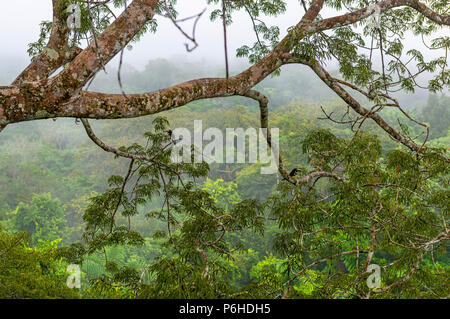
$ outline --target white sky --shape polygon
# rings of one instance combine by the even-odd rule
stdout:
[[[213,23],[209,21],[210,8],[200,21],[197,30],[197,38],[200,45],[193,53],[187,53],[184,47],[186,40],[167,18],[158,17],[160,28],[157,34],[148,34],[136,45],[132,51],[125,51],[125,63],[141,70],[150,59],[161,57],[171,60],[177,60],[181,58],[192,61],[202,61],[216,64],[223,63],[224,57],[222,27],[220,23]],[[1,42],[0,59],[0,72],[11,68],[11,64],[20,69],[29,63],[27,52],[28,44],[37,40],[39,35],[39,23],[44,20],[51,20],[52,13],[51,6],[51,0],[19,0],[11,1],[1,0],[0,5],[0,38]],[[228,29],[229,45],[229,55],[232,61],[231,68],[237,61],[235,54],[236,49],[244,44],[252,45],[256,38],[252,30],[251,23],[247,15],[243,13],[235,18],[235,23]],[[275,23],[280,27],[283,36],[286,32],[287,28],[297,23],[303,14],[303,10],[298,0],[287,0],[288,6],[287,13],[281,17],[267,19],[268,24]],[[199,12],[206,7],[206,0],[179,0],[178,8],[182,18]],[[423,48],[419,39],[411,37],[405,40],[418,49]],[[332,14],[332,10],[323,10],[322,15],[326,17]],[[188,21],[186,30],[191,31],[189,27],[193,23]]]
[[[148,60],[160,57],[171,59],[176,59],[179,54],[195,61],[204,59],[213,63],[217,63],[223,61],[224,52],[223,47],[222,26],[218,23],[211,23],[209,19],[211,7],[200,20],[197,27],[197,38],[200,45],[194,52],[187,54],[184,45],[187,41],[167,18],[158,17],[160,28],[157,34],[147,34],[139,43],[134,45],[134,50],[125,52],[126,62],[140,69],[145,66]],[[28,58],[27,52],[28,44],[37,40],[39,35],[39,23],[44,20],[50,21],[52,17],[51,0],[22,0],[8,1],[2,0],[0,6],[0,37],[2,45],[0,66],[0,70],[5,66],[3,57],[19,59],[25,64]],[[255,37],[251,32],[251,24],[247,16],[242,14],[236,19],[236,23],[229,27],[228,35],[229,39],[229,54],[232,59],[235,55],[235,50],[243,44],[253,44]],[[296,0],[290,0],[287,14],[275,21],[280,27],[281,31],[285,33],[286,29],[297,22],[304,12]],[[206,0],[179,0],[179,6],[180,18],[196,14],[202,11],[206,6]],[[186,31],[191,31],[192,22],[186,22]]]

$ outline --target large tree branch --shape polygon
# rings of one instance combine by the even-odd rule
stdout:
[[[76,93],[98,70],[124,47],[153,15],[153,10],[157,3],[157,0],[135,0],[120,17],[97,38],[98,46],[91,45],[76,57],[73,62],[57,76],[51,80],[50,84],[35,82],[19,88],[11,87],[0,88],[0,125],[35,119],[57,117],[76,117],[106,119],[137,117],[157,113],[181,106],[193,101],[201,99],[244,94],[282,65],[287,63],[293,46],[308,33],[341,25],[340,21],[352,23],[372,14],[372,9],[366,8],[344,16],[313,22],[323,5],[324,0],[316,0],[295,28],[278,44],[274,50],[258,62],[243,72],[229,79],[217,78],[197,79],[158,91],[135,95],[107,94],[88,92]],[[385,9],[416,2],[409,0],[388,0],[377,4]],[[350,96],[346,97],[356,109],[367,115],[367,110],[361,109]],[[375,114],[371,116],[380,124],[387,128],[381,118]],[[410,143],[393,130],[396,139],[406,143]],[[344,95],[345,91],[333,82],[333,87]]]
[[[450,15],[448,15],[444,16],[437,13],[429,8],[424,4],[421,2],[417,0],[409,0],[407,1],[407,5],[419,12],[425,16],[429,19],[437,23],[437,24],[450,26]]]
[[[106,28],[104,32],[74,59],[62,72],[52,79],[48,88],[57,98],[55,102],[60,103],[69,98],[77,91],[78,91],[101,69],[126,46],[154,15],[154,10],[159,0],[134,0],[118,18],[110,25]]]
[[[422,147],[409,140],[388,124],[380,115],[373,111],[370,111],[365,108],[342,87],[320,64],[319,62],[311,59],[304,59],[302,60],[297,60],[298,62],[309,66],[319,77],[325,84],[329,87],[342,99],[356,112],[366,118],[370,118],[374,121],[386,132],[395,139],[413,151],[419,152]]]
[[[81,49],[77,48],[69,48],[68,43],[69,33],[70,31],[64,18],[66,9],[67,9],[66,2],[62,0],[52,0],[53,10],[53,15],[52,28],[48,43],[41,53],[32,62],[14,81],[11,85],[19,85],[25,82],[38,81],[46,79],[64,63],[73,60],[73,58],[81,52]]]
[[[25,86],[19,87],[0,87],[0,125],[2,120],[5,124],[37,119],[57,117],[66,117],[108,119],[129,118],[154,114],[185,105],[190,102],[201,99],[245,94],[249,90],[264,79],[283,64],[289,56],[289,48],[283,42],[264,58],[245,71],[228,79],[222,78],[211,78],[199,79],[179,84],[175,86],[160,90],[143,94],[124,95],[120,94],[108,94],[89,92],[83,92],[72,97],[60,86],[60,94],[54,92],[37,82],[29,83]],[[81,58],[83,51],[73,62]],[[78,71],[73,71],[76,77]],[[64,99],[70,99],[63,104]],[[62,73],[66,74],[67,67]]]
[[[134,117],[153,114],[184,105],[195,100],[201,99],[244,94],[283,64],[284,60],[292,46],[291,34],[283,39],[275,49],[260,61],[245,71],[231,78],[214,78],[200,79],[187,82],[168,88],[154,92],[137,95],[118,95],[85,92],[77,99],[64,108],[63,112],[67,112],[66,116],[103,118]],[[78,68],[78,60],[95,59],[93,52],[94,48],[91,44],[91,51],[86,51],[79,55],[63,73],[54,81],[59,86],[60,79],[75,73],[75,82],[80,80],[83,85],[87,82],[88,76],[80,76],[79,74],[93,70],[92,66],[85,70]],[[324,4],[324,0],[315,0],[298,25],[298,29],[309,23],[318,15]],[[126,13],[117,19],[115,23],[121,19],[129,20],[131,16],[137,19],[144,19],[139,14],[138,7],[134,8],[131,4]],[[116,38],[115,33],[107,29],[97,41],[102,48],[108,37]],[[108,61],[117,53],[109,47],[110,53],[106,54],[100,50],[103,60]],[[84,58],[85,52],[90,52],[90,58]],[[101,65],[97,65],[91,75],[97,71]],[[106,105],[110,106],[107,111],[101,108]],[[81,85],[73,85],[74,90]],[[75,109],[78,114],[72,114]],[[302,36],[297,36],[298,41]],[[151,8],[150,14],[154,13]],[[136,28],[136,32],[141,28]],[[73,76],[69,81],[73,81]]]
[[[317,0],[313,2],[310,7],[305,13],[298,25],[299,26],[303,25],[304,24],[311,23],[318,15],[322,9],[324,4],[324,0]]]
[[[450,15],[444,16],[437,13],[432,10],[418,0],[386,0],[350,13],[314,22],[307,27],[307,31],[312,32],[317,32],[353,24],[370,16],[374,13],[377,7],[379,8],[381,13],[397,7],[406,6],[413,8],[431,20],[442,25],[450,25]]]
[[[153,8],[156,4],[157,0],[135,0],[122,15],[97,38],[98,48],[92,44],[75,58],[59,75],[52,79],[50,85],[44,86],[40,83],[30,83],[25,87],[18,88],[10,87],[0,88],[0,107],[4,107],[3,116],[0,109],[0,121],[11,123],[42,118],[65,117],[107,119],[126,118],[143,116],[157,113],[181,106],[193,101],[201,99],[245,94],[249,90],[285,63],[294,44],[307,34],[303,32],[291,32],[279,43],[275,49],[258,62],[243,72],[229,79],[223,78],[209,78],[190,81],[165,89],[143,94],[128,95],[87,92],[75,93],[102,67],[101,62],[107,62],[127,44],[116,39],[123,37],[120,33],[125,27],[129,30],[125,34],[128,42],[153,13]],[[318,14],[323,4],[323,0],[316,0],[298,25],[299,29]],[[144,1],[146,5],[147,15],[141,13],[141,5]],[[97,58],[100,53],[101,61]]]

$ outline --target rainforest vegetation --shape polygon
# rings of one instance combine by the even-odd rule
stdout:
[[[410,260],[415,261],[415,251],[390,243],[386,237],[391,226],[397,242],[406,244],[416,232],[425,237],[437,232],[432,225],[442,218],[448,218],[448,166],[429,156],[430,172],[422,173],[416,158],[406,153],[379,128],[370,122],[364,123],[357,138],[352,139],[351,127],[326,121],[320,107],[329,113],[342,111],[342,103],[318,81],[312,81],[306,70],[286,67],[279,78],[265,80],[259,87],[271,100],[271,126],[280,128],[280,146],[286,167],[300,167],[307,171],[314,167],[318,152],[330,152],[329,165],[342,160],[348,161],[347,171],[350,181],[342,185],[320,179],[318,189],[313,192],[307,187],[298,189],[276,175],[260,175],[260,164],[215,164],[183,168],[191,175],[192,187],[184,194],[174,180],[170,185],[174,201],[168,222],[164,196],[157,191],[162,185],[148,177],[148,183],[124,205],[118,216],[115,237],[103,241],[100,237],[91,242],[95,226],[108,221],[104,206],[117,204],[120,189],[129,167],[129,161],[105,152],[86,137],[81,123],[71,119],[46,120],[9,126],[0,137],[0,207],[1,233],[0,296],[4,298],[16,297],[39,298],[53,297],[76,298],[211,298],[219,297],[270,298],[285,294],[296,298],[349,298],[360,289],[364,289],[366,275],[358,270],[363,266],[370,244],[369,223],[365,220],[377,202],[389,229],[375,241],[373,263],[387,266],[400,258],[400,263],[388,267],[382,274],[382,285],[386,287],[409,272]],[[109,144],[133,148],[134,142],[144,144],[149,137],[163,143],[164,128],[193,127],[193,119],[202,119],[204,127],[216,127],[224,131],[229,127],[258,127],[258,105],[244,98],[225,98],[195,102],[167,114],[167,122],[156,116],[135,119],[92,122],[96,134]],[[448,294],[449,261],[448,240],[435,246],[420,262],[420,268],[411,279],[379,297],[398,298],[416,297],[433,298]],[[449,145],[450,97],[444,94],[403,96],[411,113],[431,126],[430,147],[443,148]],[[188,63],[179,66],[162,59],[151,61],[143,72],[126,67],[123,76],[125,89],[130,92],[161,88],[191,76],[193,66]],[[67,266],[72,263],[82,265],[82,288],[73,290],[66,288]],[[119,88],[113,76],[102,75],[94,85],[97,90]],[[204,277],[205,261],[195,245],[198,240],[217,242],[203,250],[207,256],[210,277]],[[374,183],[374,178],[380,183],[394,183],[401,186],[380,190],[369,187],[358,192],[353,186]],[[228,228],[223,238],[216,218],[229,215]],[[314,203],[316,192],[334,196],[318,204]],[[385,109],[382,115],[395,122],[396,109]],[[338,254],[359,246],[360,256]],[[412,135],[420,133],[420,127],[408,124]],[[203,208],[179,206],[184,200]],[[327,255],[334,257],[306,268]],[[204,228],[204,234],[197,238],[197,227]],[[168,68],[172,77],[163,76]],[[323,210],[327,211],[327,218],[322,218]],[[218,68],[205,71],[220,72]],[[141,132],[152,132],[145,137]]]
[[[190,16],[192,0],[47,0],[51,21],[42,21],[34,43],[28,44],[29,65],[21,69],[8,59],[0,59],[0,298],[209,299],[301,299],[448,298],[450,294],[449,215],[450,82],[449,0],[198,0],[204,9]],[[204,130],[211,128],[234,143],[225,145],[227,153],[235,150],[241,160],[229,161],[215,148],[216,161],[198,160],[198,147],[184,149],[189,161],[177,162],[171,150],[190,139],[179,139],[175,129],[185,128],[194,134],[203,132],[194,125],[201,119]],[[154,54],[144,69],[133,69],[133,46],[146,37],[145,50],[166,49],[174,41],[159,24],[165,20],[185,42],[176,58]],[[253,153],[241,145],[252,145],[252,136],[227,133],[228,127],[261,130],[260,140],[277,164],[271,174],[263,174],[264,160],[250,161]],[[224,62],[193,61],[187,62],[198,46],[221,50]],[[199,32],[211,32],[204,22],[221,27],[210,43],[200,42]],[[246,35],[247,39],[231,50],[230,35]],[[9,45],[2,45],[2,53],[15,54]],[[289,26],[283,26],[284,18],[295,15]],[[238,32],[231,26],[245,22],[244,27]],[[5,9],[17,3],[4,1]]]

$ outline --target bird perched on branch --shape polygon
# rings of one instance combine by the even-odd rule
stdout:
[[[163,131],[166,132],[170,138],[172,138],[173,132],[171,129]]]
[[[295,168],[290,172],[289,176],[291,177],[295,177],[301,170],[300,168]]]

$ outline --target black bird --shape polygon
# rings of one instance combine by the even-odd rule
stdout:
[[[172,138],[173,132],[171,129],[163,131],[165,132],[170,136],[168,137]]]
[[[294,177],[296,176],[299,171],[301,171],[301,169],[299,168],[295,168],[290,172],[289,176]]]

